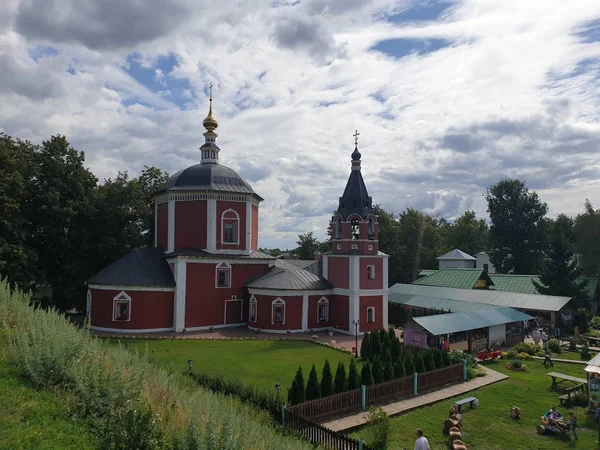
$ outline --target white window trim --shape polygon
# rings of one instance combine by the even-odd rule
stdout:
[[[279,297],[272,301],[271,314],[272,312],[272,319],[271,324],[284,325],[286,321],[286,302],[281,298]],[[274,320],[275,315],[274,313],[274,309],[275,305],[278,305],[283,306],[283,321],[280,323],[276,323]]]
[[[321,297],[317,303],[317,322],[325,322],[329,321],[329,302],[327,298],[323,297]],[[325,319],[321,320],[319,312],[320,308],[320,304],[321,306],[323,304],[327,305],[326,306],[326,315]]]
[[[367,276],[369,280],[375,280],[376,278],[376,272],[375,265],[367,265]],[[368,275],[372,274],[372,277]],[[371,270],[368,269],[372,268],[371,269]]]
[[[113,322],[130,322],[131,320],[132,312],[131,297],[122,290],[118,295],[113,298]],[[118,303],[128,303],[128,315],[127,320],[117,320],[116,316],[117,308]]]
[[[367,310],[367,323],[375,323],[376,321],[375,311],[375,307],[368,307]],[[372,312],[373,320],[371,321],[369,321],[369,310],[372,310],[373,314]]]
[[[238,212],[231,208],[224,211],[221,216],[221,245],[240,245],[240,220]],[[236,242],[225,242],[224,239],[225,232],[224,231],[224,221],[226,220],[231,221],[235,220],[237,223],[235,227],[235,234]],[[230,212],[235,213],[236,219],[225,219],[225,215]]]
[[[230,288],[231,286],[232,269],[230,264],[226,262],[222,262],[215,265],[215,288],[222,289],[226,288]],[[224,271],[225,270],[229,271],[228,272],[228,285],[224,286],[219,286],[219,280],[218,276],[220,271]]]
[[[249,306],[249,314],[248,318],[250,323],[251,322],[255,323],[257,322],[258,314],[258,306],[256,298],[253,294],[250,299]],[[255,308],[255,313],[254,320],[251,320],[251,316],[250,312],[251,312],[253,305]]]

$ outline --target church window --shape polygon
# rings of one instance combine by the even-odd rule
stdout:
[[[113,321],[131,321],[131,298],[124,292],[120,292],[117,296],[113,298]]]
[[[375,321],[375,309],[374,307],[370,307],[368,308],[367,309],[367,323],[374,323]]]
[[[231,268],[227,263],[222,263],[217,266],[216,271],[216,287],[221,288],[226,288],[231,287]]]
[[[215,151],[213,150],[211,150],[211,158],[214,159],[215,159]]]
[[[328,321],[329,317],[329,304],[328,300],[324,297],[323,297],[319,300],[318,305],[318,321],[320,322],[324,322]]]
[[[360,237],[360,228],[358,219],[352,219],[351,222],[351,231],[352,239],[359,239]]]
[[[249,321],[252,322],[256,322],[257,320],[257,303],[256,299],[253,295],[250,301],[249,312]]]
[[[285,324],[285,302],[282,298],[278,298],[272,302],[272,324]]]
[[[239,216],[237,212],[231,209],[224,211],[221,218],[222,228],[222,243],[227,244],[239,244]]]
[[[367,275],[368,279],[373,280],[375,279],[375,266],[373,265],[368,265],[367,268]]]

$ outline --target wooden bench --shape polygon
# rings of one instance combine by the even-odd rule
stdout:
[[[561,395],[558,397],[561,404],[566,404],[568,405],[571,401],[571,395],[576,393],[580,391],[583,392],[586,387],[586,385],[582,383],[572,387],[565,390],[565,394]]]
[[[461,413],[461,408],[463,404],[469,403],[471,408],[475,407],[474,406],[474,402],[479,400],[475,397],[467,397],[469,398],[462,399],[454,402],[454,405],[456,405],[458,413]]]

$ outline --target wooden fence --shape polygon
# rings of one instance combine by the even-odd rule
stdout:
[[[463,378],[463,364],[456,364],[447,367],[419,374],[417,383],[418,387],[418,392],[421,393],[431,390],[446,384],[461,381]]]
[[[288,411],[292,411],[297,414],[315,421],[323,421],[338,416],[356,414],[361,411],[361,389],[357,389],[350,391],[333,395],[292,406],[288,408]]]
[[[369,386],[366,389],[366,407],[384,404],[397,399],[408,397],[413,395],[414,375],[409,376],[394,380]]]
[[[373,450],[372,448],[359,441],[332,430],[314,421],[304,417],[297,412],[287,410],[285,421],[287,427],[294,430],[303,438],[315,444],[325,446],[334,450]]]

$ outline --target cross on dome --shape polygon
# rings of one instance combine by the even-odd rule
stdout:
[[[215,130],[218,126],[218,122],[214,116],[212,111],[213,93],[213,84],[212,81],[209,85],[209,111],[207,116],[202,122],[207,131],[203,134],[205,137],[205,143],[200,147],[201,155],[201,164],[218,164],[218,155],[220,150],[216,143],[217,134]]]
[[[357,146],[358,138],[358,137],[360,134],[356,129],[355,132],[353,136],[354,136],[355,140],[355,146]]]

